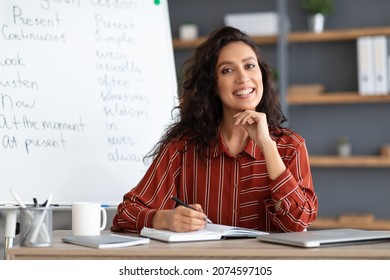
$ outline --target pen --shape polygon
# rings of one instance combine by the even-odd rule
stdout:
[[[197,210],[190,206],[189,205],[178,198],[172,195],[171,198],[172,199],[178,203],[178,204],[191,209],[197,211]],[[212,221],[210,219],[206,217],[207,223],[213,224],[212,223]]]

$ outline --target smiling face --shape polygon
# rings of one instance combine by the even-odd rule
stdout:
[[[228,113],[234,114],[246,110],[254,110],[261,100],[263,93],[262,73],[258,62],[256,54],[251,47],[240,41],[230,43],[221,49],[216,65],[217,87],[217,91],[222,103],[224,115]]]

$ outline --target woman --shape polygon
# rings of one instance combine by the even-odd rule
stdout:
[[[112,231],[139,232],[144,226],[181,232],[198,230],[206,226],[206,216],[215,223],[257,229],[263,231],[302,231],[316,218],[318,201],[313,187],[307,152],[304,140],[294,132],[280,126],[285,120],[273,84],[270,68],[262,58],[255,43],[247,35],[232,27],[225,27],[212,34],[196,51],[195,55],[186,62],[185,77],[180,87],[181,102],[177,121],[170,126],[161,140],[150,155],[155,158],[148,170],[137,186],[125,195],[123,202],[119,204],[113,223]],[[171,199],[172,195],[188,203],[193,209],[177,206],[175,201]]]

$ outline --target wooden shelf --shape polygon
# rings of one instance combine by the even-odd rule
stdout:
[[[343,41],[354,40],[361,36],[390,35],[390,27],[375,27],[373,28],[364,28],[344,29],[340,29],[326,30],[321,33],[317,33],[304,31],[298,32],[290,32],[287,36],[287,42],[303,43],[320,42]],[[199,39],[186,41],[178,39],[173,39],[173,45],[174,49],[190,49],[195,48],[201,43],[206,40],[207,36],[202,37],[197,38]],[[255,42],[260,45],[272,44],[276,44],[278,40],[277,36],[276,35],[272,36],[252,36]]]
[[[289,94],[287,98],[289,105],[310,105],[333,104],[356,104],[377,103],[390,102],[390,95],[379,95],[363,96],[356,92],[331,92],[333,93],[310,94]]]
[[[182,49],[192,49],[197,47],[207,39],[206,35],[205,37],[200,37],[194,40],[187,40],[173,39],[173,48],[177,50]],[[257,44],[262,45],[276,44],[277,42],[277,36],[271,36],[273,35],[269,36],[252,36],[252,38]]]
[[[361,36],[389,35],[390,35],[390,27],[375,27],[371,28],[363,28],[345,29],[341,29],[325,30],[321,33],[307,32],[293,32],[288,34],[288,41],[291,42],[307,43],[314,42],[320,42],[341,41],[354,40]]]
[[[339,218],[317,218],[317,220],[310,225],[310,229],[319,229],[342,228],[352,228],[370,230],[390,230],[390,220],[382,220],[376,219],[371,215],[364,215],[358,216],[350,215],[345,215]]]
[[[352,156],[348,157],[330,156],[310,156],[310,165],[313,167],[390,167],[390,157],[372,156]]]
[[[198,39],[194,40],[187,40],[173,39],[173,48],[177,50],[180,49],[190,49],[195,48],[199,45],[206,40],[206,37],[199,37]]]

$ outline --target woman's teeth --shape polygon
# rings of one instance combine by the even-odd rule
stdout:
[[[235,93],[235,95],[239,96],[243,96],[251,93],[254,91],[254,88],[247,88],[249,89],[240,90]]]

